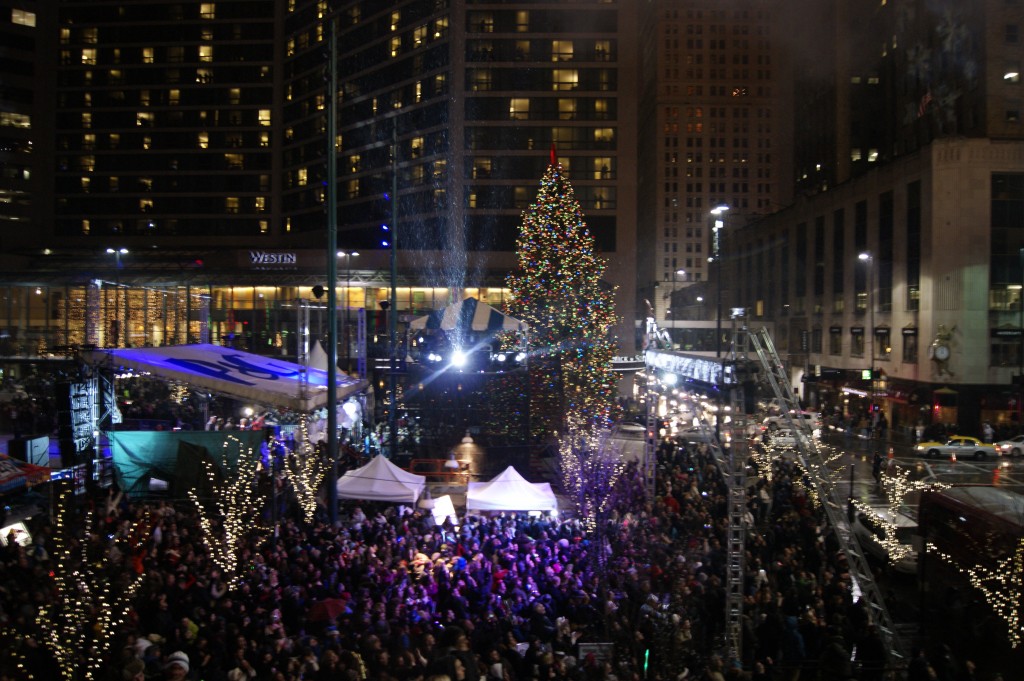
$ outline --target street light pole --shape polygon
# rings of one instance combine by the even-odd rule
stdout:
[[[727,205],[720,205],[710,211],[714,219],[714,223],[712,236],[713,240],[713,257],[716,267],[716,358],[720,358],[722,350],[722,277],[721,246],[721,232],[724,225],[724,213],[730,209]]]
[[[867,264],[867,277],[865,289],[869,320],[870,344],[869,343],[870,355],[869,369],[870,373],[870,388],[869,392],[870,408],[873,415],[875,404],[875,348],[874,307],[874,293],[873,289],[874,269],[873,256],[867,252],[858,254],[858,259]]]
[[[120,297],[120,272],[122,265],[121,260],[121,256],[129,252],[128,248],[122,247],[120,248],[107,248],[106,253],[111,254],[115,256],[115,304],[113,344],[114,347],[120,347],[121,331],[122,324],[119,301]]]

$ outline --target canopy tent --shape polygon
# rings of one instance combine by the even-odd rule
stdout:
[[[172,495],[183,497],[190,489],[198,488],[201,494],[210,492],[210,480],[203,461],[213,462],[220,473],[227,474],[236,471],[238,458],[242,452],[248,450],[259,452],[265,438],[263,431],[112,431],[109,436],[111,457],[118,486],[130,496],[146,495],[150,490],[152,481],[158,480],[167,485]]]
[[[327,375],[325,370],[211,344],[193,344],[177,346],[101,349],[87,351],[82,354],[89,363],[149,373],[241,399],[302,412],[310,412],[325,406],[328,398]],[[336,378],[338,402],[367,388],[367,382],[339,373]],[[304,371],[307,376],[304,387],[301,378]]]
[[[468,487],[466,505],[467,511],[477,510],[496,511],[557,511],[557,501],[549,483],[531,483],[524,479],[514,468],[510,466],[489,482],[469,482]]]
[[[410,473],[391,463],[386,457],[378,455],[364,466],[346,473],[337,481],[337,494],[339,498],[414,504],[422,493],[426,483],[425,476]]]
[[[500,331],[527,331],[529,326],[524,322],[506,315],[495,308],[470,296],[462,301],[413,320],[408,328],[416,331],[421,329],[466,332],[479,332],[496,333]]]

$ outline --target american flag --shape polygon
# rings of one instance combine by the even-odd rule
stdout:
[[[928,107],[932,101],[932,95],[929,88],[922,96],[919,104],[917,113],[918,119],[924,116],[926,112]]]

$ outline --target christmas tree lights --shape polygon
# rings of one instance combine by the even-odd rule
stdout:
[[[616,340],[611,335],[616,319],[614,308],[614,288],[601,280],[607,266],[605,260],[594,253],[594,241],[583,219],[582,211],[561,165],[556,163],[552,150],[552,162],[542,179],[536,201],[523,214],[517,245],[518,266],[507,279],[510,296],[505,312],[529,324],[531,432],[545,438],[552,434],[606,427],[613,415],[615,379],[611,364]]]

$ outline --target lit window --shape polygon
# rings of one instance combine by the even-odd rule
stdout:
[[[530,15],[529,11],[523,10],[516,11],[516,32],[529,32]]]
[[[81,63],[87,65],[96,65],[96,58],[97,50],[94,48],[87,48],[82,50]]]
[[[85,129],[90,129],[92,122],[92,112],[82,112],[82,122],[81,126]]]
[[[560,98],[558,101],[558,111],[560,120],[573,120],[576,118],[577,110],[577,100],[569,98]]]
[[[266,220],[259,220],[259,230],[261,234],[266,234],[269,230],[269,222]]]
[[[139,208],[141,212],[148,212],[152,210],[154,204],[152,199],[147,198],[139,199]]]
[[[530,99],[526,98],[512,98],[510,102],[510,119],[515,120],[529,120]]]
[[[393,11],[391,14],[391,21],[390,28],[393,32],[398,30],[398,24],[400,20],[400,11]]]
[[[391,56],[393,58],[398,56],[401,50],[401,36],[396,36],[391,38],[390,42]]]
[[[32,27],[36,27],[36,13],[25,10],[12,9],[12,23],[16,25],[22,25]]]
[[[261,196],[257,196],[254,201],[254,205],[257,212],[261,212],[265,211],[266,207],[266,197]]]
[[[145,47],[147,48],[143,48],[142,57],[143,55],[143,63],[148,64],[153,64],[155,59],[154,54],[154,49],[150,47]]]
[[[593,160],[593,168],[594,170],[593,179],[609,179],[611,176],[611,159],[607,157],[595,157]]]
[[[142,148],[145,150],[149,150],[152,145],[152,138],[147,135],[143,137],[142,144]]]
[[[609,143],[614,142],[615,136],[613,128],[596,128],[594,131],[594,140],[597,142],[605,142]]]
[[[415,84],[415,90],[414,101],[418,103],[422,101],[422,82],[418,80]]]
[[[199,62],[213,62],[213,45],[199,45]]]
[[[82,235],[86,235],[90,234],[91,225],[90,224],[90,220],[86,219],[81,220],[81,225]]]
[[[573,59],[574,51],[574,45],[572,41],[564,40],[554,40],[552,43],[552,61],[570,61]]]
[[[421,46],[426,40],[428,33],[428,29],[426,25],[421,25],[423,26],[416,27],[413,32],[413,42],[415,47]]]
[[[237,170],[244,168],[243,154],[231,154],[225,154],[225,162],[228,169]]]
[[[236,214],[239,212],[239,207],[240,203],[238,197],[225,197],[225,210],[227,213]]]
[[[168,95],[168,103],[173,106],[174,105],[178,105],[180,101],[180,90],[176,89],[170,89]]]
[[[80,179],[83,192],[88,193],[90,186],[91,182],[91,178],[83,175]]]
[[[308,181],[308,169],[304,168],[297,169],[297,184],[300,186],[305,186]]]
[[[553,69],[552,74],[552,84],[554,90],[570,90],[575,89],[578,85],[579,80],[578,71],[575,69]]]
[[[198,144],[199,148],[204,149],[209,149],[209,136],[207,132],[199,132],[198,135]]]
[[[264,148],[269,147],[269,132],[260,132],[260,147]]]
[[[196,83],[209,83],[213,82],[213,73],[212,69],[206,68],[198,68],[196,71]]]
[[[215,3],[200,3],[200,17],[204,19],[215,19]]]
[[[241,94],[240,88],[229,88],[229,104],[236,105],[240,104]]]
[[[259,125],[264,126],[271,126],[271,109],[260,109],[258,113],[258,119]]]

